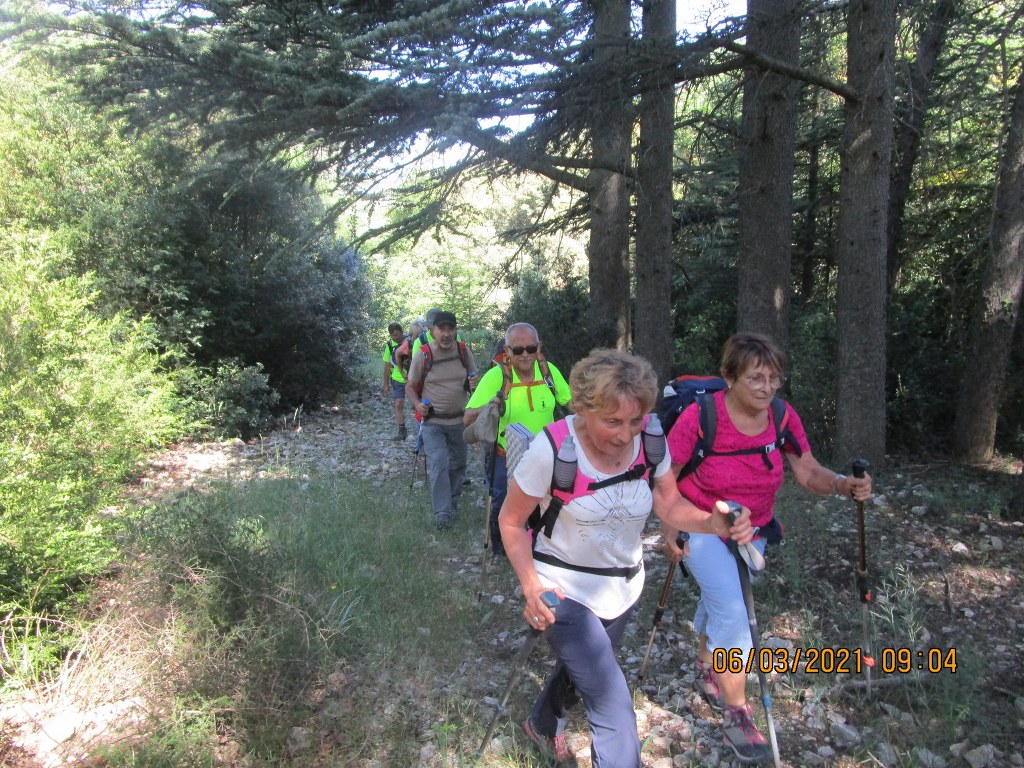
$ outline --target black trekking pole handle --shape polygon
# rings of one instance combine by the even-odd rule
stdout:
[[[644,680],[646,673],[646,669],[655,638],[657,629],[661,624],[663,616],[667,603],[676,563],[671,562],[666,577],[653,618],[651,633],[641,665],[637,675],[638,682]],[[685,532],[678,532],[676,537],[675,544],[681,550],[689,539],[689,534]]]
[[[494,730],[498,718],[503,711],[513,688],[518,680],[528,659],[541,636],[543,632],[531,626],[527,637],[515,658],[513,671],[500,700],[495,706],[495,712],[489,724],[478,751],[478,758],[482,756]],[[560,600],[554,592],[548,591],[541,594],[541,599],[550,610],[556,613]]]

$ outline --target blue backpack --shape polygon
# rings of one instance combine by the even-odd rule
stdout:
[[[715,452],[713,448],[717,427],[717,411],[709,396],[728,387],[725,380],[717,376],[682,375],[671,380],[664,388],[662,401],[657,412],[667,436],[681,413],[695,402],[699,410],[698,438],[692,455],[679,472],[677,480],[693,473],[708,456],[761,454],[767,468],[771,469],[769,454],[775,450],[781,450],[788,441],[797,455],[802,455],[802,450],[788,426],[789,413],[785,401],[776,395],[771,402],[772,418],[776,433],[776,440],[764,446],[728,452]]]

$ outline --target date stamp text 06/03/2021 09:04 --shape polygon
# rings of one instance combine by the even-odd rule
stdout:
[[[712,655],[712,668],[715,673],[748,673],[758,671],[766,673],[793,673],[798,672],[832,674],[838,673],[859,674],[867,667],[885,674],[905,674],[915,672],[940,673],[957,671],[957,649],[930,648],[918,650],[905,647],[889,647],[881,649],[875,657],[870,656],[860,648],[812,648],[764,648],[746,651],[738,648],[715,649]]]

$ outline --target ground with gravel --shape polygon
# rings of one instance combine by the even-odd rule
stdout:
[[[768,676],[782,763],[787,766],[1024,766],[1019,744],[1024,731],[1024,599],[1020,587],[1024,525],[1001,520],[995,512],[990,474],[958,475],[958,483],[976,484],[976,507],[951,509],[941,489],[953,473],[950,467],[896,463],[877,476],[875,497],[868,510],[872,560],[883,570],[901,574],[919,617],[919,649],[975,648],[973,665],[961,664],[957,674],[976,674],[991,731],[977,726],[978,717],[936,746],[928,742],[927,700],[948,695],[942,676],[915,672],[875,676],[870,699],[861,676],[816,674],[804,668]],[[223,476],[259,479],[286,463],[313,472],[345,473],[389,489],[413,487],[421,512],[414,524],[432,530],[420,475],[414,475],[414,434],[402,443],[389,439],[394,430],[388,405],[380,395],[355,393],[311,413],[294,413],[262,440],[182,444],[152,457],[131,493],[139,502],[153,501]],[[651,768],[733,765],[731,754],[721,746],[720,719],[693,690],[694,635],[688,622],[695,606],[694,584],[677,572],[642,680],[637,679],[652,630],[653,614],[668,569],[653,520],[645,540],[647,584],[643,603],[625,637],[620,658],[634,692],[645,763]],[[861,611],[851,578],[856,528],[854,516],[836,513],[836,505],[797,491],[786,498],[820,512],[821,530],[815,531],[816,555],[801,566],[802,576],[828,588],[804,593],[794,577],[770,572],[756,587],[757,600],[793,606],[793,611],[758,609],[762,643],[790,660],[807,642],[801,631],[809,612],[841,636],[821,638],[824,646],[855,648]],[[453,696],[474,698],[487,718],[511,673],[514,655],[525,637],[515,580],[505,560],[491,562],[480,606],[493,617],[476,655],[457,671],[438,671],[437,685],[451,688]],[[13,766],[74,764],[68,754],[83,746],[85,713],[33,710],[29,700],[6,708],[0,762]],[[477,590],[481,582],[483,485],[480,455],[472,451],[462,527],[480,530],[481,536],[429,536],[467,590]],[[338,707],[343,695],[374,701],[373,684],[393,686],[393,681],[370,681],[351,670],[327,678],[326,688],[315,693],[324,706]],[[420,767],[461,764],[438,745],[429,726],[444,714],[417,710],[417,698],[412,691],[404,705],[421,724]],[[483,765],[519,766],[510,756],[521,739],[504,719]],[[512,708],[524,706],[550,659],[540,645],[513,698]],[[591,767],[586,720],[575,717],[569,738],[583,768]],[[324,743],[315,719],[296,734],[298,754],[305,743]],[[752,677],[748,691],[763,723],[756,679]],[[223,765],[241,765],[227,748],[220,753]],[[70,732],[62,738],[51,733],[61,721]],[[380,766],[370,757],[360,768]],[[875,609],[883,614],[891,607],[884,602]],[[364,689],[353,691],[354,678]]]

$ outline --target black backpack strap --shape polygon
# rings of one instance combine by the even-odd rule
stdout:
[[[533,541],[535,546],[538,534],[542,532],[550,539],[554,525],[564,503],[554,492],[554,461],[557,461],[557,453],[558,447],[555,443],[555,439],[546,425],[541,431],[548,440],[551,446],[553,455],[552,476],[549,486],[551,496],[551,500],[547,508],[541,513],[539,506],[534,509],[527,522],[527,528],[534,533]]]
[[[771,403],[772,413],[776,431],[776,438],[779,450],[783,450],[784,446],[789,446],[799,458],[803,452],[795,436],[788,426],[789,416],[786,402],[782,398],[774,396]]]
[[[530,516],[527,522],[527,528],[534,533],[534,547],[538,536],[542,533],[550,539],[552,535],[553,529],[564,503],[559,497],[552,495],[551,501],[542,513],[539,507],[536,507]]]
[[[700,393],[694,398],[698,411],[699,434],[693,452],[688,462],[682,467],[677,476],[677,481],[688,475],[693,473],[706,457],[711,454],[717,429],[717,410],[713,401],[707,393]]]
[[[579,565],[566,562],[552,555],[535,551],[532,557],[536,560],[554,566],[588,574],[612,577],[623,577],[631,581],[642,569],[642,563],[627,567],[610,567],[604,568]]]

